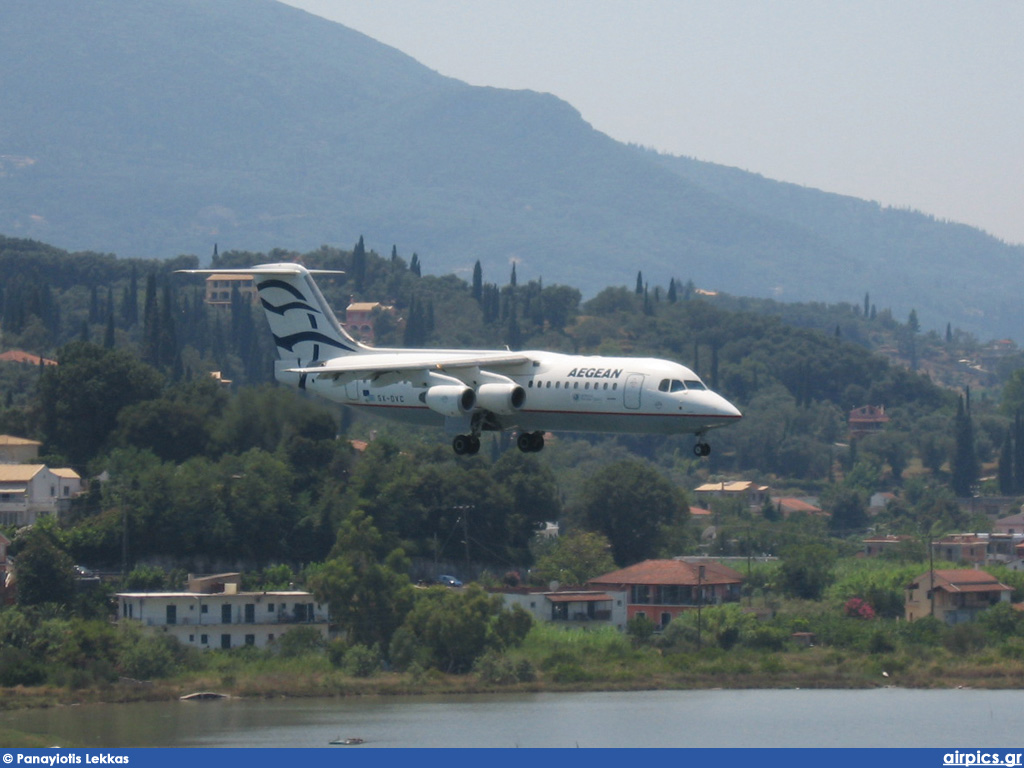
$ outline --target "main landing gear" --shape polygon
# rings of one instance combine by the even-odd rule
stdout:
[[[693,452],[698,457],[706,457],[710,455],[711,451],[711,446],[702,440],[700,440],[694,445]]]
[[[521,433],[517,439],[517,446],[519,450],[525,453],[538,452],[542,450],[544,446],[544,433],[540,431],[529,433]]]
[[[474,455],[478,453],[481,445],[479,436],[473,435],[457,435],[453,440],[452,444],[453,450],[456,455]]]

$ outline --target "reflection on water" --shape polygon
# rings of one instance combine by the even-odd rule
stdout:
[[[8,713],[0,716],[0,724],[23,731],[44,734],[54,744],[88,747],[189,746],[262,747],[327,747],[332,739],[354,737],[365,739],[365,745],[340,749],[379,747],[813,747],[976,747],[981,744],[1014,747],[1024,743],[1024,691],[930,691],[881,689],[864,691],[778,690],[613,692],[607,693],[357,697],[326,699],[250,700],[93,705]]]

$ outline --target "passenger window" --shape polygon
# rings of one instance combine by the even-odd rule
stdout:
[[[664,379],[660,381],[658,386],[658,390],[662,392],[668,392],[669,390],[670,383],[668,379]]]
[[[708,388],[699,380],[686,380],[686,387],[690,389],[699,390],[705,390]]]
[[[585,385],[585,389],[588,389],[589,391],[590,383],[590,382],[586,382]]]
[[[546,384],[546,388],[551,388],[551,383],[549,380]]]

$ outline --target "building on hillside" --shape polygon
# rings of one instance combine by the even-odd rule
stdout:
[[[345,320],[342,324],[346,331],[354,338],[368,344],[374,344],[376,339],[376,326],[377,318],[382,312],[393,316],[395,312],[394,306],[387,306],[377,302],[352,302],[346,307]]]
[[[981,611],[1001,602],[1009,602],[1013,590],[983,570],[937,570],[926,572],[917,578],[906,587],[905,618],[910,621],[934,614],[935,618],[949,625],[973,621]]]
[[[57,361],[39,356],[22,350],[15,349],[0,353],[0,362],[10,362],[38,366],[42,365],[46,366],[57,365]]]
[[[889,552],[895,552],[912,545],[914,541],[914,537],[906,535],[887,535],[868,538],[863,540],[864,550],[865,557],[877,557]]]
[[[648,618],[658,627],[663,629],[674,618],[697,607],[739,601],[743,578],[737,571],[712,560],[693,560],[672,559],[668,560],[649,560],[588,580],[588,586],[608,591],[627,592],[627,620],[642,616]]]
[[[610,626],[625,630],[627,619],[627,595],[625,591],[589,589],[549,589],[522,587],[507,587],[497,591],[502,597],[506,607],[517,605],[527,611],[536,621],[549,622],[561,626],[589,627]]]
[[[706,508],[694,506],[689,506],[690,522],[702,530],[708,526],[711,525],[714,517],[712,512]]]
[[[824,517],[830,516],[824,510],[807,500],[794,497],[774,497],[770,500],[776,508],[781,518],[788,519],[792,514],[801,513],[809,516]]]
[[[19,526],[31,525],[41,516],[66,513],[70,507],[71,500],[83,490],[82,480],[74,470],[65,468],[52,470],[41,464],[0,464],[0,524]]]
[[[117,594],[119,623],[126,624],[134,622],[150,631],[168,633],[184,645],[201,649],[228,649],[247,645],[265,647],[296,626],[314,627],[326,641],[328,634],[328,611],[326,606],[316,602],[311,593],[299,590],[265,591],[246,592],[241,590],[241,576],[236,572],[196,578],[190,575],[187,590],[180,592],[125,592]]]
[[[19,464],[31,462],[38,458],[41,442],[9,435],[0,435],[0,463]]]
[[[977,534],[964,533],[948,535],[939,540],[931,542],[932,552],[933,557],[955,563],[984,564],[988,559],[988,539]]]
[[[1018,512],[1018,513],[997,519],[993,525],[993,532],[1007,534],[1024,534],[1024,512]]]
[[[231,306],[232,293],[236,290],[251,304],[258,303],[259,298],[253,275],[225,273],[223,274],[212,274],[207,277],[205,283],[205,295],[204,300],[207,305],[227,308]]]
[[[890,419],[885,413],[885,405],[867,405],[853,409],[848,415],[848,427],[851,438],[856,439],[875,432],[879,432],[884,430]]]
[[[754,508],[762,506],[770,490],[769,486],[759,485],[751,481],[722,481],[703,484],[693,491],[703,503],[707,503],[710,499],[717,498],[734,499],[738,500],[747,507]]]
[[[868,505],[868,512],[869,516],[874,516],[884,511],[892,501],[897,498],[892,492],[875,492],[870,498]]]

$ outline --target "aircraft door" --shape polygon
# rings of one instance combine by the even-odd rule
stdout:
[[[644,374],[628,374],[624,388],[624,406],[628,409],[639,409],[641,404],[641,396]]]
[[[350,381],[345,386],[346,398],[350,401],[357,401],[359,398],[360,381]]]

